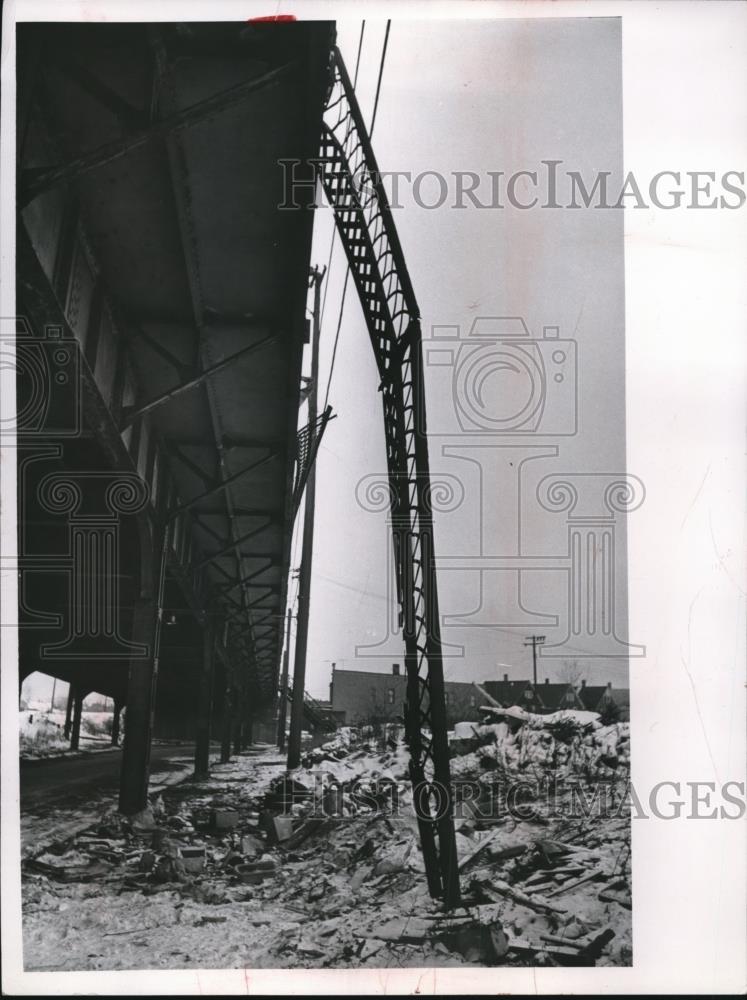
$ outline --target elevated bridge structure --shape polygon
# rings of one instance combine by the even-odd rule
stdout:
[[[293,524],[308,464],[329,413],[297,433],[315,184],[297,185],[288,209],[281,160],[320,182],[332,210],[374,352],[382,400],[397,586],[408,685],[405,718],[415,805],[430,893],[450,908],[460,901],[452,812],[418,304],[361,111],[328,22],[289,24],[23,25],[18,34],[18,310],[21,677],[40,669],[71,682],[78,726],[82,695],[95,689],[127,707],[120,808],[130,814],[146,805],[150,745],[156,719],[175,736],[186,721],[196,732],[196,773],[207,772],[210,726],[220,711],[224,757],[245,744],[253,716],[278,703],[278,680]],[[307,697],[298,716],[334,725]]]
[[[121,807],[132,813],[146,802],[149,746],[154,724],[169,735],[201,734],[198,765],[205,767],[208,725],[222,717],[229,744],[242,745],[252,716],[274,704],[289,567],[299,400],[313,212],[277,210],[283,199],[278,159],[307,160],[318,152],[333,25],[312,22],[277,26],[258,24],[23,24],[18,27],[17,324],[21,680],[36,669],[70,681],[77,701],[93,690],[127,706]]]

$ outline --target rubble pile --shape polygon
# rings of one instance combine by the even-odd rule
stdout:
[[[515,777],[526,770],[538,777],[551,776],[558,782],[583,778],[591,782],[615,782],[630,766],[630,736],[628,723],[600,724],[598,713],[577,711],[562,711],[540,716],[515,707],[509,709],[483,708],[488,720],[481,725],[470,725],[474,735],[471,740],[457,741],[459,751],[452,761],[452,777],[471,772],[477,768],[488,770],[500,769]]]
[[[42,949],[49,941],[44,912],[92,904],[80,929],[78,915],[66,934],[66,945],[80,968],[148,967],[141,952],[132,958],[130,936],[154,954],[152,967],[178,967],[179,960],[205,966],[312,967],[495,965],[630,965],[630,818],[625,808],[596,815],[572,810],[575,795],[619,786],[629,767],[628,725],[602,727],[593,713],[560,713],[542,718],[514,709],[489,711],[483,724],[459,730],[452,742],[456,833],[463,906],[446,914],[429,896],[408,775],[408,755],[405,743],[360,744],[347,732],[307,754],[300,769],[287,773],[278,757],[242,757],[217,769],[208,783],[174,785],[135,818],[106,814],[86,831],[25,860],[25,913],[37,915],[36,938]],[[85,951],[109,898],[106,936],[119,934],[116,953]],[[144,916],[133,924],[129,916],[135,899]],[[79,953],[70,946],[80,936]]]

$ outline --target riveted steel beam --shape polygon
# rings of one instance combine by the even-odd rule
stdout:
[[[232,354],[176,386],[162,393],[150,400],[138,406],[124,408],[119,430],[124,430],[143,415],[168,403],[180,395],[201,385],[207,380],[220,372],[230,365],[260,349],[276,339],[274,334],[262,338],[254,343]]]
[[[253,463],[236,473],[216,483],[209,489],[176,508],[170,515],[172,519],[184,510],[189,509],[204,499],[211,497],[225,490],[228,486],[248,473],[256,470],[262,467],[278,457],[278,452],[273,451],[268,455],[261,459]]]
[[[271,70],[253,79],[225,89],[184,109],[162,117],[148,126],[120,139],[114,140],[73,158],[66,163],[50,167],[22,171],[19,182],[18,197],[19,208],[23,208],[41,193],[55,186],[75,180],[89,172],[114,161],[156,140],[161,140],[177,131],[196,125],[243,101],[258,90],[276,84],[287,72],[290,66],[284,65]]]
[[[221,557],[234,551],[236,547],[251,538],[263,532],[273,525],[273,518],[267,518],[265,523],[255,528],[241,536],[234,541],[233,539],[223,545],[221,549],[216,552],[212,553],[196,564],[195,568],[198,569],[207,564]],[[245,558],[255,558],[254,554],[247,553]]]

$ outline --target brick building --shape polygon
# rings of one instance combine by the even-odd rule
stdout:
[[[333,663],[329,706],[341,725],[364,725],[403,721],[407,679],[403,664],[393,663],[390,672],[339,669]],[[628,689],[614,689],[610,686],[587,686],[584,680],[578,688],[567,682],[550,683],[549,678],[535,686],[528,680],[509,680],[505,673],[502,681],[482,681],[480,687],[504,708],[516,705],[528,711],[543,714],[569,709],[597,711],[601,713],[610,701],[617,703],[620,721],[629,719]],[[445,685],[447,720],[450,729],[458,721],[481,721],[480,706],[486,702],[474,684],[446,680]]]
[[[340,717],[344,712],[344,725],[361,725],[400,721],[403,719],[407,682],[404,666],[395,662],[389,672],[380,672],[340,669],[333,664],[330,688],[330,700],[332,711]],[[479,721],[480,696],[472,683],[445,681],[445,688],[447,719],[450,728],[457,721]]]

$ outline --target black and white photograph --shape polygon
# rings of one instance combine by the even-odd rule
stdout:
[[[72,4],[20,1],[4,11],[1,331],[3,803],[3,989],[8,995],[85,993],[741,992],[745,989],[744,316],[747,9],[739,4],[568,3],[451,3],[429,16],[421,3]]]

